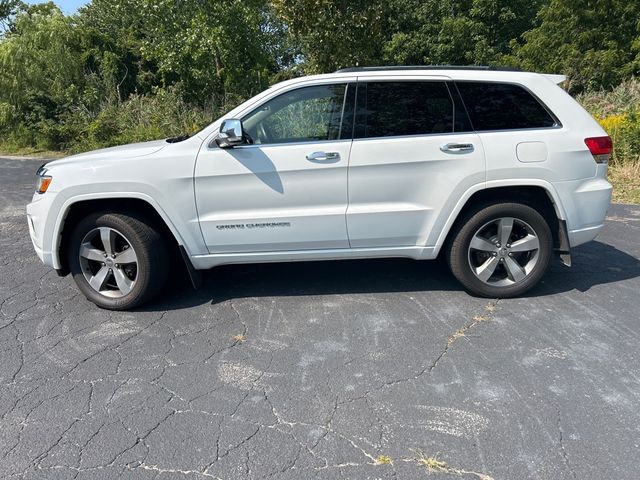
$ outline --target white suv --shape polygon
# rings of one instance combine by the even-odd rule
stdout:
[[[540,281],[555,251],[569,265],[570,248],[592,240],[602,228],[612,189],[605,176],[613,144],[601,127],[558,85],[564,77],[486,68],[422,67],[351,68],[330,74],[298,78],[280,83],[255,96],[193,136],[99,150],[47,163],[38,172],[38,188],[27,209],[30,234],[38,256],[62,275],[71,272],[81,291],[94,303],[108,309],[129,309],[148,300],[161,289],[167,278],[171,253],[180,251],[195,284],[199,270],[230,263],[299,261],[383,257],[435,258],[442,250],[455,276],[470,292],[487,297],[508,297],[520,295]]]

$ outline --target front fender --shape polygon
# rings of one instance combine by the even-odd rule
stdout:
[[[138,199],[146,202],[157,212],[174,236],[179,245],[184,247],[189,255],[195,255],[207,253],[204,244],[199,228],[195,207],[192,196],[187,195],[191,200],[187,202],[169,202],[167,198],[159,192],[146,192],[141,190],[150,188],[146,185],[135,185],[136,189],[122,190],[122,184],[119,184],[120,189],[113,188],[109,190],[109,185],[100,184],[101,192],[87,192],[81,193],[81,189],[59,192],[51,208],[51,212],[58,212],[45,227],[43,245],[51,245],[50,251],[51,257],[50,262],[53,268],[60,269],[62,265],[59,252],[65,220],[72,206],[80,202],[91,200],[120,199]],[[192,192],[192,186],[188,185],[187,192]]]

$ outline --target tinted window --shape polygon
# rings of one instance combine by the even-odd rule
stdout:
[[[356,137],[362,138],[428,134],[453,132],[453,104],[447,87],[444,82],[408,82],[367,82],[359,85],[358,94],[358,105]]]
[[[347,84],[332,84],[328,85],[305,87],[287,92],[267,102],[243,118],[243,123],[245,130],[257,144],[271,144],[310,141],[335,140],[341,138],[342,116],[345,100]],[[346,135],[350,138],[351,132]]]
[[[556,122],[538,100],[522,87],[517,85],[492,83],[472,82],[456,82],[457,86],[465,104],[473,126],[476,131],[499,130],[553,127]]]

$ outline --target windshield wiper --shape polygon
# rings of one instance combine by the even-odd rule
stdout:
[[[179,136],[168,138],[166,140],[167,143],[177,143],[185,140],[189,138],[191,136],[187,134],[184,134]]]

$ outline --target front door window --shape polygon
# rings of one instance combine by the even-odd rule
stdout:
[[[243,118],[243,126],[255,144],[276,144],[338,140],[350,136],[351,132],[347,130],[346,125],[342,120],[345,104],[346,84],[331,84],[299,88],[285,93],[267,102]]]

